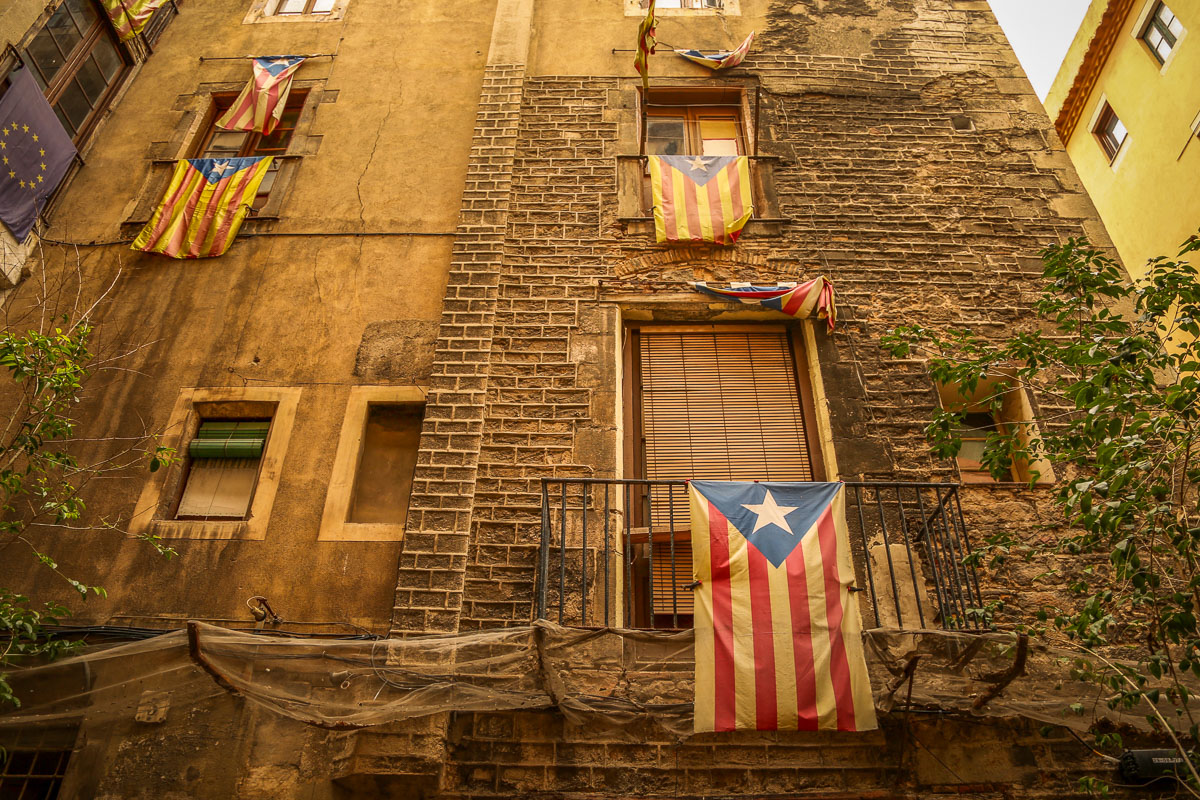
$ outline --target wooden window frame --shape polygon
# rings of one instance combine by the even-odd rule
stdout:
[[[1169,24],[1163,24],[1159,18],[1159,12],[1164,9],[1169,12],[1174,20],[1178,21],[1178,17],[1163,0],[1159,0],[1154,5],[1145,24],[1141,28],[1138,38],[1142,42],[1159,64],[1164,66],[1173,53],[1183,35],[1182,31],[1178,36],[1169,29]],[[1151,31],[1156,31],[1168,45],[1168,54],[1164,57],[1148,39]],[[1182,29],[1182,21],[1179,25]]]
[[[309,89],[305,87],[291,89],[284,111],[293,110],[298,111],[295,125],[289,131],[287,143],[282,153],[258,153],[259,147],[265,137],[259,132],[246,132],[242,146],[237,152],[236,157],[245,157],[257,155],[272,155],[276,157],[270,169],[275,175],[270,189],[265,193],[259,190],[252,207],[255,216],[271,204],[271,197],[277,187],[283,188],[280,179],[286,156],[290,154],[292,142],[300,126],[309,100]],[[216,121],[235,101],[239,94],[230,92],[212,93],[206,116],[190,152],[189,158],[201,158],[218,132]]]
[[[1128,128],[1122,122],[1109,103],[1106,100],[1099,114],[1093,133],[1110,162],[1113,162],[1124,147],[1129,138]],[[1118,142],[1113,132],[1114,123],[1121,124],[1125,129],[1125,136]]]
[[[791,347],[793,372],[806,425],[805,431],[814,481],[825,480],[826,470],[822,453],[817,415],[812,386],[808,378],[810,371],[801,324],[697,324],[685,325],[670,323],[626,321],[624,333],[630,344],[624,350],[624,374],[630,377],[624,382],[626,422],[629,435],[625,437],[625,462],[630,468],[630,477],[642,480],[646,475],[645,451],[642,445],[643,427],[641,404],[641,370],[638,338],[641,331],[693,333],[786,333]]]
[[[90,0],[89,4],[97,14],[97,19],[81,38],[69,54],[65,54],[65,61],[50,80],[46,80],[45,76],[28,50],[30,44],[49,24],[51,18],[61,10],[66,8],[65,4],[58,5],[26,40],[21,47],[21,61],[46,84],[43,92],[49,104],[53,107],[61,100],[64,93],[83,65],[91,55],[102,38],[107,39],[123,63],[120,70],[107,87],[72,138],[77,147],[89,138],[129,76],[133,66],[133,61],[127,47],[118,40],[102,6],[94,0]]]
[[[333,12],[336,7],[336,2],[331,2],[329,11],[314,11],[313,7],[322,0],[305,0],[303,9],[299,11],[284,12],[279,10],[279,6],[288,0],[277,0],[274,8],[270,13],[271,16],[299,16],[303,15],[318,16],[324,16]]]
[[[253,0],[242,24],[265,23],[297,23],[318,24],[342,20],[349,0],[335,0],[329,12],[311,12],[314,0],[307,0],[304,12],[276,13],[281,0]]]
[[[662,333],[784,333],[791,349],[792,374],[805,423],[805,433],[814,481],[826,480],[827,474],[820,439],[820,423],[810,376],[810,366],[802,324],[679,324],[662,322],[630,321],[625,323],[623,334],[629,346],[623,348],[623,370],[628,379],[623,382],[623,399],[627,434],[624,438],[624,461],[633,479],[644,479],[647,473],[642,414],[642,381],[639,337],[644,330]],[[692,614],[656,612],[646,596],[647,576],[651,562],[641,553],[648,547],[660,547],[671,540],[672,532],[677,547],[684,544],[690,549],[691,534],[689,520],[678,520],[671,530],[660,530],[645,519],[644,497],[636,492],[632,502],[633,526],[640,532],[631,536],[630,543],[639,548],[639,555],[631,555],[633,575],[632,584],[628,587],[634,627],[663,629],[691,627]],[[683,559],[683,554],[676,552],[676,561]],[[691,569],[685,565],[683,575]],[[677,627],[667,621],[680,623]]]

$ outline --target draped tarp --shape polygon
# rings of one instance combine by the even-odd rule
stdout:
[[[328,728],[364,728],[449,711],[493,711],[555,708],[576,723],[620,726],[652,721],[681,736],[690,735],[693,723],[693,633],[570,628],[544,623],[471,633],[374,640],[300,637],[236,631],[193,622],[189,628],[118,646],[94,646],[74,657],[9,673],[21,706],[0,716],[0,730],[85,720],[95,722],[130,720],[159,693],[174,707],[202,709],[231,694],[290,719]],[[1147,701],[1134,708],[1109,709],[1103,687],[1074,677],[1081,654],[1036,644],[1015,634],[875,629],[862,634],[877,712],[934,711],[978,718],[1023,718],[1082,731],[1101,721],[1150,732]],[[1164,693],[1161,712],[1175,718]]]

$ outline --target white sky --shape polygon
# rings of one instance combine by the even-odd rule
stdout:
[[[1044,99],[1089,4],[1089,0],[988,0],[993,12],[1013,47],[1039,98]]]

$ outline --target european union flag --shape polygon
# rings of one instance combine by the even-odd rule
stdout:
[[[75,146],[27,69],[22,68],[9,75],[9,87],[0,100],[0,217],[18,241],[24,241],[46,201],[64,177],[77,153]]]

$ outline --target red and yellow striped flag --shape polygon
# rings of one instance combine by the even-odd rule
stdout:
[[[227,130],[250,131],[266,135],[272,133],[278,125],[285,107],[294,75],[306,58],[298,56],[273,56],[253,59],[252,78],[226,112],[216,122],[217,127]]]
[[[650,155],[649,159],[656,237],[658,242],[677,241],[708,242],[727,244],[735,242],[753,212],[749,163],[746,156],[680,156]]]
[[[153,216],[132,244],[131,249],[179,258],[215,257],[223,254],[233,242],[257,194],[258,189],[272,162],[272,156],[217,159],[190,159],[178,161],[171,181]]]
[[[140,34],[156,11],[165,4],[168,0],[102,0],[102,4],[114,29],[123,43]]]
[[[639,23],[638,33],[637,52],[634,63],[635,69],[642,77],[643,91],[649,91],[649,77],[648,72],[649,56],[654,54],[657,43],[655,30],[657,22],[655,14],[655,6],[656,0],[649,0],[646,17]],[[647,98],[643,97],[643,103]]]
[[[863,731],[878,728],[863,650],[859,612],[851,590],[854,574],[844,516],[844,492],[842,483],[802,483],[690,481],[693,568],[697,587],[695,607],[695,731],[764,730],[822,730]]]

